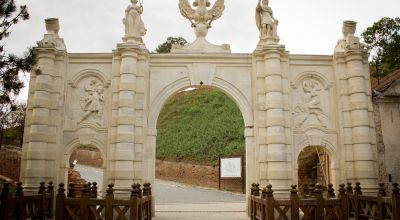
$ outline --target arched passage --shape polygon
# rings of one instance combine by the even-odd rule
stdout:
[[[98,191],[101,194],[106,184],[106,168],[107,160],[103,145],[99,142],[94,140],[87,144],[81,144],[78,139],[73,141],[64,149],[64,153],[62,157],[61,165],[60,170],[61,180],[66,183],[73,183],[77,185],[84,183],[84,181],[97,183]]]
[[[250,104],[249,102],[238,88],[228,82],[218,78],[214,78],[210,86],[211,87],[220,90],[233,100],[239,108],[243,118],[245,127],[244,133],[245,139],[245,145],[246,157],[245,161],[247,161],[246,168],[246,189],[249,188],[250,183],[255,181],[255,161],[252,157],[254,154],[254,145],[253,122],[253,116]],[[155,177],[156,140],[157,131],[156,127],[158,117],[163,106],[168,99],[177,92],[186,88],[192,86],[188,78],[182,78],[166,86],[156,95],[150,106],[149,113],[148,124],[149,126],[147,144],[148,142],[148,151],[152,158],[148,158],[146,165],[148,169],[148,179],[154,181]]]
[[[312,184],[319,183],[325,186],[329,184],[333,184],[337,188],[340,180],[339,163],[337,155],[334,150],[333,146],[327,142],[319,139],[315,139],[310,142],[304,142],[302,146],[298,151],[295,158],[296,168],[295,174],[299,187],[305,184]]]

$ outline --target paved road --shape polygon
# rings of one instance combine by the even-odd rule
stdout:
[[[156,204],[155,206],[156,214],[155,220],[229,220],[247,220],[248,218],[245,212],[246,208],[245,199],[245,195],[220,191],[213,189],[200,188],[161,180],[156,180],[154,188]]]
[[[194,187],[173,182],[166,181],[160,180],[156,180],[154,188],[154,192],[156,204],[175,203],[180,203],[189,204],[194,203],[198,204],[205,203],[224,203],[229,202],[238,203],[245,202],[245,195],[236,193],[224,192],[213,189]]]
[[[245,213],[245,195],[241,194],[219,191],[214,189],[210,189],[190,186],[168,181],[156,180],[153,187],[155,198],[155,205],[156,215],[155,220],[229,220],[249,220]],[[96,181],[100,187],[102,183],[103,172],[101,169],[76,164],[75,169],[80,172],[83,178],[91,182]]]

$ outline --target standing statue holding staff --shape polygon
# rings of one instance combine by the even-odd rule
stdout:
[[[256,18],[256,23],[258,28],[260,32],[260,37],[261,39],[272,38],[277,38],[277,30],[276,30],[278,22],[273,16],[273,12],[271,8],[267,5],[269,4],[268,0],[259,0],[258,4],[257,4],[255,16]]]
[[[146,33],[147,29],[146,29],[141,17],[141,15],[143,12],[143,6],[141,2],[140,2],[138,6],[138,0],[131,0],[132,5],[129,5],[125,11],[125,17],[123,20],[123,22],[125,26],[125,37],[124,39],[129,42],[135,41],[136,42],[143,43],[142,38]]]

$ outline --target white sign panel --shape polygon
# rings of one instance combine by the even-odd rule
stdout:
[[[220,161],[220,174],[221,178],[241,178],[242,176],[242,170],[241,165],[242,165],[241,161],[241,157],[236,157],[238,158],[221,158]]]

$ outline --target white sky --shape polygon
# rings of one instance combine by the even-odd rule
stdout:
[[[45,32],[44,19],[52,16],[60,19],[60,35],[65,41],[68,52],[86,53],[111,52],[121,40],[123,33],[123,27],[122,20],[125,9],[131,0],[16,0],[17,4],[26,4],[31,16],[29,20],[20,22],[12,28],[12,33],[6,41],[6,50],[18,54],[22,54],[28,46],[35,46],[37,41],[42,39]],[[281,39],[280,43],[286,45],[286,49],[293,54],[332,54],[337,41],[341,36],[342,20],[353,20],[358,22],[356,35],[358,35],[366,28],[382,17],[395,17],[400,16],[400,0],[394,0],[270,0],[270,5],[274,12],[274,17],[279,20],[278,34]],[[254,12],[258,0],[225,0],[225,10],[221,18],[213,22],[207,38],[209,42],[216,44],[230,43],[232,53],[252,53],[258,41],[258,30],[255,23]],[[178,7],[178,0],[144,0],[143,22],[148,30],[144,40],[148,49],[153,52],[158,44],[162,43],[170,36],[183,37],[191,43],[194,39],[194,33],[190,26],[190,22],[180,15]],[[21,99],[25,99],[26,91],[21,95]],[[210,0],[212,4],[216,1]]]

